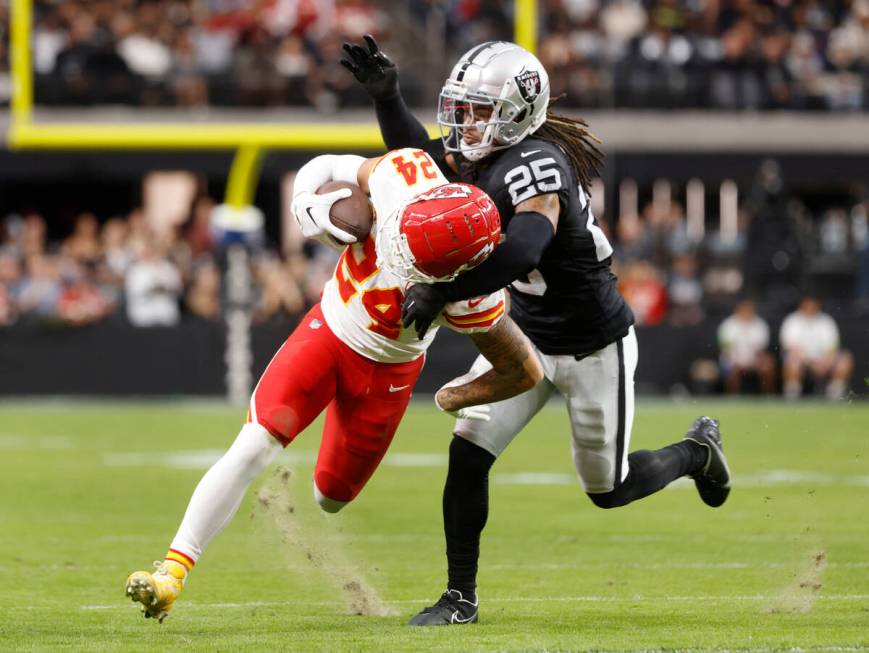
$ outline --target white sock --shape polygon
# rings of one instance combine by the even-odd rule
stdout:
[[[260,425],[251,423],[244,425],[231,447],[205,474],[194,491],[178,531],[169,548],[182,552],[195,562],[214,537],[231,521],[239,507],[249,485],[274,459],[282,448],[281,444]]]

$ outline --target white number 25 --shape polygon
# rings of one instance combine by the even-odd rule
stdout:
[[[523,164],[510,170],[505,176],[504,181],[508,188],[513,204],[515,205],[535,195],[557,191],[562,187],[560,174],[555,159],[551,157],[531,161],[529,165]]]

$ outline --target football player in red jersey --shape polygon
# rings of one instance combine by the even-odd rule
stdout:
[[[326,417],[312,486],[316,500],[326,512],[337,512],[359,494],[385,454],[405,410],[436,327],[422,339],[401,324],[401,305],[408,285],[449,280],[486,259],[500,239],[500,218],[492,200],[476,186],[448,182],[427,154],[408,147],[375,159],[328,155],[315,158],[300,170],[295,181],[293,209],[304,235],[344,249],[333,276],[325,286],[321,302],[312,309],[273,357],[252,394],[248,421],[224,456],[205,474],[193,494],[175,539],[155,572],[135,571],[127,580],[126,593],[142,604],[145,616],[164,620],[183,588],[187,575],[208,544],[234,516],[251,481],[259,475],[285,447],[325,409]],[[488,412],[475,406],[510,397],[533,387],[544,375],[527,339],[505,313],[505,293],[500,290],[485,296],[446,305],[435,323],[469,335],[493,368],[475,379],[460,377],[439,390],[434,400],[440,409],[468,419],[488,420]],[[361,242],[331,224],[329,213],[332,202],[351,193],[347,188],[319,196],[315,191],[329,180],[357,183],[371,198],[376,217],[370,234]]]

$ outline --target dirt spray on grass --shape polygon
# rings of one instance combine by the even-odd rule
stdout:
[[[786,586],[772,601],[764,611],[768,613],[806,613],[811,611],[822,587],[822,576],[827,564],[827,556],[825,551],[821,550],[813,554],[809,563],[800,571],[795,574],[793,581]]]
[[[399,612],[384,605],[377,592],[346,554],[335,516],[322,513],[312,498],[299,500],[302,484],[288,467],[279,466],[259,490],[256,497],[259,510],[277,529],[287,547],[288,556],[294,562],[298,559],[315,574],[334,587],[346,603],[348,611],[352,614],[368,616],[395,616]]]

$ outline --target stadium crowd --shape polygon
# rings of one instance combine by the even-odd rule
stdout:
[[[412,0],[398,9],[388,3],[350,0],[35,0],[33,52],[38,103],[63,105],[117,103],[150,106],[313,106],[326,111],[352,105],[367,106],[368,99],[338,64],[341,42],[369,32],[385,41],[384,47],[402,64],[405,94],[412,105],[431,105],[417,73],[431,74],[431,61],[419,55],[432,14],[438,14],[447,46],[457,53],[488,39],[512,39],[512,4],[485,0]],[[869,0],[542,0],[540,55],[550,74],[554,96],[563,95],[563,106],[588,107],[850,110],[869,108]],[[7,70],[8,8],[0,4],[0,69]],[[0,82],[0,98],[9,96],[6,74]]]
[[[612,229],[603,224],[615,246],[614,268],[620,278],[620,287],[641,326],[721,324],[718,335],[721,358],[712,372],[698,367],[696,377],[720,383],[725,391],[741,392],[746,377],[752,377],[759,391],[783,389],[795,397],[805,376],[833,380],[827,387],[830,397],[841,396],[854,365],[849,353],[840,351],[835,321],[821,312],[821,303],[804,297],[806,289],[833,301],[838,314],[869,314],[869,197],[863,194],[813,212],[799,195],[789,192],[774,161],[766,160],[741,206],[737,238],[727,244],[714,228],[699,241],[689,233],[682,203],[647,201],[638,215],[622,213]],[[45,217],[34,211],[8,215],[0,224],[0,326],[41,324],[82,325],[111,321],[141,326],[173,326],[184,320],[219,321],[223,314],[221,255],[211,224],[214,201],[203,195],[194,200],[185,219],[175,226],[157,229],[139,208],[101,222],[91,213],[78,214],[65,237],[50,241]],[[282,254],[273,248],[259,248],[252,257],[255,297],[252,308],[254,322],[294,324],[303,311],[315,303],[338,258],[336,253],[312,241]],[[800,316],[781,329],[782,376],[770,353],[770,325],[798,305]],[[807,336],[808,344],[792,344]]]
[[[134,209],[125,217],[112,217],[101,224],[92,213],[81,213],[75,220],[71,233],[58,242],[48,242],[46,218],[35,212],[7,216],[0,227],[0,326],[36,324],[85,325],[110,320],[126,322],[135,326],[174,326],[183,319],[220,320],[222,315],[220,256],[209,223],[213,202],[205,196],[195,201],[187,221],[178,227],[157,231],[147,224],[142,209]],[[302,311],[317,301],[323,285],[333,269],[336,257],[326,248],[312,248],[281,257],[273,250],[264,249],[254,254],[252,268],[256,296],[252,307],[254,323],[285,320],[294,322]]]

